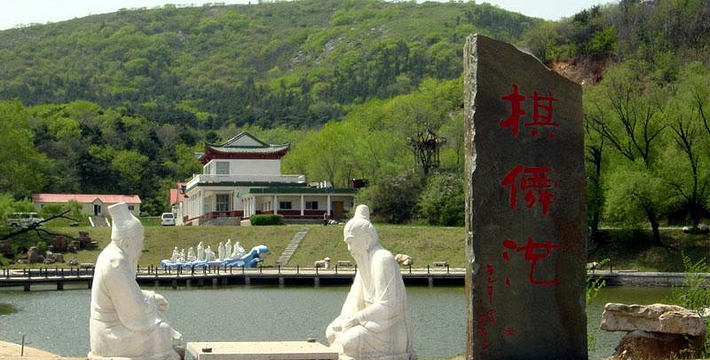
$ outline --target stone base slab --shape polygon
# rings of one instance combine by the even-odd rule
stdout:
[[[338,360],[338,353],[334,351],[322,344],[314,342],[296,341],[283,341],[279,342],[187,342],[187,356],[197,360]]]

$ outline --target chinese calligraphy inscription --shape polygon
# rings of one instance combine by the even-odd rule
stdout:
[[[581,87],[546,68],[537,59],[506,44],[476,34],[468,38],[465,49],[466,173],[470,180],[466,190],[466,207],[467,245],[470,265],[467,277],[468,328],[467,357],[487,360],[516,358],[535,359],[586,359],[586,320],[584,312],[585,260],[585,176],[583,158],[583,131],[581,105]]]

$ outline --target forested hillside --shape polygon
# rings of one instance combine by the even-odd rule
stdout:
[[[437,79],[458,79],[462,70],[461,51],[465,37],[473,31],[512,41],[540,21],[489,6],[463,3],[394,3],[378,1],[307,0],[249,5],[123,10],[113,14],[97,15],[54,24],[25,27],[0,32],[0,99],[17,100],[1,104],[5,129],[0,136],[16,140],[15,131],[31,141],[24,157],[33,161],[24,165],[20,159],[1,176],[0,187],[7,204],[38,191],[68,192],[137,193],[144,199],[143,210],[155,214],[167,209],[167,189],[201,169],[192,154],[205,143],[227,139],[245,128],[267,142],[293,141],[292,160],[286,159],[285,170],[306,174],[313,180],[329,180],[342,186],[350,175],[373,179],[398,173],[414,166],[404,141],[427,121],[438,127],[460,110],[460,89],[455,82],[441,90]],[[346,173],[340,169],[347,159],[332,159],[327,170],[311,164],[309,140],[298,142],[311,131],[353,112],[367,118],[367,108],[382,113],[383,119],[366,119],[373,127],[362,128],[357,114],[346,123],[357,124],[362,138],[374,130],[381,134],[368,154],[352,151],[349,159],[361,164]],[[322,134],[330,145],[335,139],[325,135],[339,126],[335,123],[327,125]],[[32,181],[16,182],[20,175],[32,176]],[[6,147],[8,161],[18,156]],[[386,162],[365,164],[372,157]],[[454,101],[436,99],[431,96],[453,97]],[[386,110],[389,103],[398,108]]]
[[[602,223],[627,226],[651,225],[656,231],[661,224],[699,224],[710,212],[710,0],[624,0],[617,4],[593,7],[558,22],[533,19],[485,4],[312,0],[245,5],[127,10],[54,24],[0,31],[0,144],[0,162],[6,168],[0,175],[0,210],[25,206],[15,201],[37,191],[137,193],[144,199],[144,211],[158,213],[167,209],[167,188],[201,170],[193,155],[206,142],[220,142],[246,129],[269,143],[293,142],[292,150],[284,159],[284,173],[305,173],[310,181],[327,180],[341,187],[354,177],[370,179],[370,186],[358,195],[382,221],[395,222],[423,221],[433,224],[460,225],[463,220],[462,46],[468,34],[478,32],[528,49],[558,71],[584,84],[589,212],[593,238]],[[413,150],[423,135],[437,139],[440,161],[427,169]]]
[[[489,6],[470,3],[428,3],[371,1],[305,0],[259,4],[179,8],[168,6],[159,9],[122,11],[53,24],[0,31],[0,98],[17,98],[27,105],[85,100],[95,102],[105,107],[125,107],[126,111],[144,116],[159,123],[182,124],[202,129],[217,129],[228,124],[262,126],[313,127],[342,117],[355,105],[372,98],[384,98],[411,92],[426,78],[452,79],[458,77],[462,69],[461,50],[466,36],[476,32],[512,41],[540,21]]]

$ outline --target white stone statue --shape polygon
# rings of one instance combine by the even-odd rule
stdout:
[[[406,293],[399,266],[390,252],[381,247],[377,232],[369,220],[369,208],[365,205],[358,205],[355,215],[344,227],[344,240],[357,264],[357,272],[352,286],[340,314],[326,329],[326,336],[332,349],[338,351],[341,359],[394,360],[410,360],[416,358],[412,345],[413,337],[410,320],[406,308]]]
[[[241,246],[240,242],[237,241],[234,245],[234,248],[232,253],[230,257],[233,259],[240,259],[246,253],[245,249]]]
[[[208,245],[206,250],[205,251],[205,261],[211,261],[215,260],[215,256],[214,251],[210,248],[212,247]]]
[[[139,220],[132,215],[124,202],[107,207],[112,219],[111,242],[100,254],[96,263],[91,293],[90,320],[90,347],[88,359],[156,360],[177,360],[181,358],[173,348],[181,345],[182,335],[170,327],[164,319],[169,305],[164,297],[152,291],[142,291],[136,281],[136,267],[143,248],[144,229]]]
[[[172,253],[170,261],[173,263],[175,263],[178,261],[180,254],[177,247],[175,247]]]
[[[218,260],[221,261],[225,259],[225,254],[226,252],[224,244],[221,242],[219,242],[218,247]]]
[[[178,263],[184,263],[186,260],[185,248],[181,249],[180,255],[178,261]]]
[[[193,247],[189,247],[187,255],[187,262],[192,262],[196,260],[196,256]]]
[[[205,259],[205,254],[203,242],[200,242],[197,246],[197,260],[200,261],[204,261]]]
[[[230,259],[232,259],[231,254],[232,248],[232,244],[231,239],[228,239],[226,243],[225,244],[225,260]]]

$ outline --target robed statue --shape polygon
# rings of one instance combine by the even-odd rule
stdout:
[[[182,335],[173,329],[164,319],[169,305],[164,297],[152,291],[141,290],[136,281],[136,268],[143,249],[144,229],[140,221],[132,215],[124,202],[107,207],[112,220],[111,242],[100,254],[96,263],[91,293],[90,326],[90,348],[89,359],[121,358],[126,359],[157,360],[177,360],[181,358],[176,349],[180,350],[182,343]]]
[[[413,352],[411,323],[406,310],[406,292],[398,264],[390,252],[386,250],[380,245],[378,235],[369,218],[369,208],[365,205],[359,205],[356,209],[355,215],[344,227],[344,240],[357,265],[356,275],[340,314],[326,329],[326,336],[331,348],[338,351],[341,359],[384,360],[409,360],[417,358]]]

